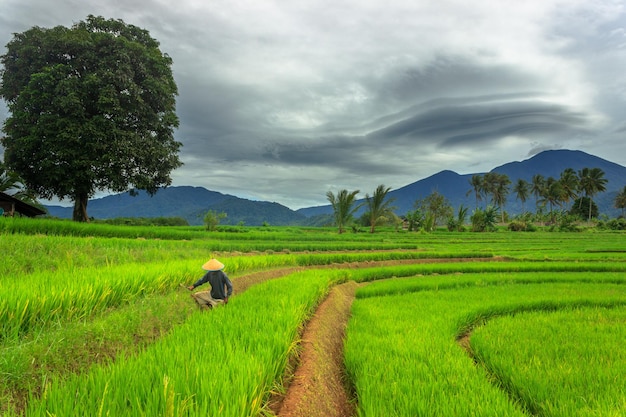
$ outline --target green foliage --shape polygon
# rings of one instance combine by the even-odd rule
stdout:
[[[381,183],[376,189],[372,195],[366,194],[365,201],[367,208],[366,214],[371,233],[374,233],[376,226],[386,223],[393,219],[395,207],[391,205],[394,200],[393,198],[387,198],[387,195],[391,188],[392,187],[386,187]]]
[[[104,219],[94,220],[95,223],[99,223],[115,225],[140,226],[189,226],[187,220],[181,217],[131,217],[129,218],[122,218]]]
[[[426,231],[427,232],[433,232],[436,228],[436,217],[434,213],[432,212],[426,212],[422,225],[422,230]]]
[[[491,201],[494,206],[500,207],[504,207],[508,195],[510,191],[509,186],[511,182],[507,175],[494,172],[489,172],[484,175],[483,184],[483,190],[486,195],[491,195]],[[504,222],[504,213],[503,211],[501,221]]]
[[[153,195],[160,187],[171,184],[170,172],[181,165],[177,155],[181,144],[173,139],[173,130],[179,125],[175,110],[176,85],[171,71],[172,59],[158,49],[158,42],[150,37],[147,31],[117,20],[91,16],[67,29],[60,26],[50,29],[35,27],[16,35],[7,45],[7,53],[0,58],[4,68],[0,85],[0,96],[6,100],[10,114],[5,123],[6,136],[1,140],[5,150],[5,164],[22,177],[26,186],[44,198],[69,198],[75,201],[73,220],[87,221],[87,201],[98,190],[125,191],[129,188],[146,190]]]
[[[626,219],[622,217],[615,219],[611,219],[607,221],[600,221],[597,226],[599,229],[610,230],[621,231],[626,230]]]
[[[508,230],[513,231],[530,231],[528,232],[536,231],[536,227],[530,222],[526,221],[522,219],[516,219],[512,221],[511,221],[508,226]]]
[[[614,207],[622,210],[621,218],[625,217],[626,213],[626,185],[616,196],[614,202]]]
[[[608,180],[604,177],[605,175],[604,171],[599,168],[584,168],[578,172],[580,190],[584,192],[586,197],[589,197],[588,214],[587,220],[590,221],[592,217],[598,217],[593,215],[592,200],[593,196],[598,193],[606,190],[606,184]]]
[[[215,231],[221,220],[227,217],[226,213],[218,213],[210,209],[204,216],[203,221],[205,226],[207,230],[211,231]]]
[[[338,234],[344,233],[345,229],[345,226],[349,225],[353,218],[354,213],[360,208],[361,204],[355,204],[357,194],[361,191],[357,190],[350,192],[344,188],[335,195],[330,191],[327,192],[327,198],[333,208],[335,225],[338,227]]]
[[[597,218],[599,214],[599,210],[597,205],[591,198],[587,196],[583,196],[575,200],[574,201],[568,213],[582,220],[594,218]]]
[[[420,229],[423,225],[424,219],[424,215],[419,207],[414,210],[407,212],[405,217],[407,221],[408,225],[408,231],[416,231]]]
[[[467,216],[468,208],[460,205],[457,213],[457,217],[455,218],[451,216],[449,218],[447,226],[449,231],[457,231],[461,232],[466,230],[464,226]]]
[[[558,217],[559,221],[558,230],[564,232],[574,232],[581,230],[576,223],[580,220],[578,216],[564,213]]]
[[[448,200],[443,195],[436,191],[434,191],[422,200],[417,200],[413,205],[426,215],[426,217],[431,216],[433,224],[428,226],[431,229],[440,224],[451,216],[452,216],[453,210]]]
[[[476,209],[473,213],[470,219],[472,226],[472,231],[476,232],[495,231],[496,229],[495,225],[496,225],[498,214],[498,208],[492,206],[488,206],[484,209]]]

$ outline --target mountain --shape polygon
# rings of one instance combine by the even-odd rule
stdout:
[[[247,225],[261,225],[265,222],[274,225],[284,225],[295,224],[305,219],[305,216],[277,203],[260,202],[248,200],[230,195],[208,190],[202,187],[180,186],[163,188],[152,196],[143,191],[139,191],[138,195],[132,197],[129,192],[91,200],[88,204],[88,212],[89,216],[100,219],[107,219],[121,217],[184,217],[190,225],[198,225],[203,224],[203,218],[205,213],[210,210],[220,213],[226,213],[227,217],[221,220],[220,224],[238,224],[242,222]],[[61,218],[71,218],[73,209],[69,207],[53,206],[46,206],[50,215]]]
[[[606,191],[594,196],[594,200],[598,205],[600,212],[616,218],[621,212],[613,207],[614,196],[626,186],[626,167],[614,163],[581,151],[569,150],[548,150],[540,153],[527,160],[508,163],[495,168],[490,171],[507,175],[511,181],[511,187],[521,178],[530,183],[534,174],[540,174],[546,178],[551,177],[558,179],[563,171],[567,168],[572,168],[576,172],[583,168],[599,168],[603,170],[608,181],[606,185]],[[415,202],[424,198],[436,190],[448,199],[455,212],[461,204],[472,210],[476,207],[476,203],[473,191],[469,181],[473,175],[484,175],[484,173],[466,174],[462,175],[452,171],[444,170],[426,178],[389,192],[388,196],[395,199],[393,205],[397,207],[395,211],[399,216],[415,209]],[[504,208],[510,214],[517,214],[522,212],[521,203],[516,200],[515,194],[511,191],[508,196],[507,203]],[[332,207],[328,205],[300,209],[298,212],[308,216],[332,213]],[[532,195],[526,203],[526,210],[534,206],[534,198]],[[484,202],[480,202],[479,206],[484,208]],[[363,198],[357,202],[364,202]]]
[[[294,211],[275,202],[253,201],[209,190],[202,187],[180,186],[161,189],[153,197],[142,191],[133,198],[128,192],[88,201],[88,212],[91,217],[102,219],[121,217],[183,217],[192,225],[202,224],[204,214],[209,210],[228,215],[219,223],[233,225],[242,223],[251,226],[267,223],[273,225],[306,225],[326,223],[332,211],[331,204],[304,208]],[[565,150],[543,151],[527,160],[512,162],[496,167],[491,171],[508,175],[512,186],[520,178],[530,182],[535,174],[558,179],[566,167],[577,171],[583,168],[601,168],[607,180],[606,191],[593,197],[601,213],[615,218],[621,212],[613,207],[614,198],[626,185],[626,167],[608,161],[581,151]],[[469,180],[474,175],[485,175],[480,173],[462,175],[449,170],[445,170],[390,192],[388,196],[394,199],[395,212],[401,216],[414,209],[415,202],[436,191],[446,197],[455,211],[462,205],[472,210],[477,206]],[[521,204],[511,191],[504,209],[512,215],[522,212]],[[46,206],[51,215],[60,218],[72,218],[72,207]],[[532,195],[526,203],[526,209],[534,209],[534,198]],[[378,184],[372,179],[373,184],[370,195]],[[363,207],[357,215],[363,212]]]

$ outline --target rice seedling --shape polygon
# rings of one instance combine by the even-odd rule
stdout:
[[[25,414],[30,416],[71,415],[199,415],[254,416],[259,414],[274,383],[281,375],[293,350],[299,327],[327,291],[332,282],[346,279],[343,273],[324,271],[310,271],[275,280],[253,287],[233,300],[225,307],[217,308],[209,314],[199,313],[141,354],[134,357],[121,359],[110,366],[96,367],[85,375],[51,381],[42,396],[29,402]]]
[[[360,416],[394,415],[399,416],[432,415],[438,416],[461,415],[489,416],[525,415],[526,410],[519,400],[491,382],[489,374],[481,368],[474,366],[472,360],[455,340],[489,318],[530,310],[549,311],[581,305],[613,306],[626,304],[626,295],[621,284],[572,283],[565,279],[556,283],[509,284],[428,290],[392,296],[360,298],[358,290],[346,342],[346,365],[358,395]],[[440,276],[442,283],[451,276]]]
[[[552,312],[528,312],[495,318],[474,331],[469,342],[474,356],[504,390],[520,400],[525,408],[535,415],[552,416],[564,416],[617,415],[626,405],[626,394],[623,389],[626,384],[626,348],[623,342],[626,338],[626,309],[589,307],[557,310]]]

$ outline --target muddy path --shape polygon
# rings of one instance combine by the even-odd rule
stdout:
[[[302,334],[299,358],[294,358],[295,364],[289,368],[283,379],[287,383],[286,393],[273,395],[268,402],[268,408],[276,417],[351,417],[355,415],[356,401],[346,377],[343,361],[344,356],[343,347],[345,332],[350,315],[351,306],[355,296],[356,289],[361,285],[352,281],[334,287],[326,298],[318,307],[312,317],[305,326]],[[499,258],[452,258],[448,259],[433,259],[361,262],[302,268],[283,269],[248,275],[244,278],[250,282],[259,282],[270,277],[274,278],[303,269],[320,268],[369,268],[379,266],[425,263],[499,261]]]
[[[306,326],[301,343],[302,351],[297,369],[291,378],[287,395],[274,397],[270,408],[279,417],[341,417],[354,415],[355,405],[345,375],[343,363],[343,343],[351,306],[357,286],[356,282],[352,281],[334,287],[327,298],[321,303],[315,314]]]

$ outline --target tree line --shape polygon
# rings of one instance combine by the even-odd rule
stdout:
[[[506,213],[502,210],[512,192],[522,205],[522,217],[529,217],[525,205],[534,196],[535,214],[538,216],[548,209],[549,221],[555,222],[558,211],[562,211],[571,202],[568,213],[572,216],[589,221],[598,216],[598,209],[593,199],[597,194],[606,190],[607,179],[603,170],[599,168],[584,168],[577,171],[568,167],[556,178],[535,174],[530,182],[519,178],[513,186],[508,175],[495,172],[474,175],[468,180],[470,188],[465,196],[473,195],[476,203],[475,209],[471,216],[472,230],[480,231],[493,229],[498,217],[501,223],[505,223]],[[363,203],[356,203],[359,190],[351,191],[344,189],[335,193],[328,191],[326,195],[333,209],[333,219],[339,233],[344,233],[349,226],[359,223],[370,227],[370,232],[374,232],[376,227],[382,224],[403,222],[408,230],[424,229],[428,231],[445,222],[450,230],[462,230],[467,219],[469,209],[461,204],[455,216],[451,206],[445,197],[436,191],[424,198],[416,200],[414,204],[415,209],[408,212],[401,218],[394,213],[395,208],[391,205],[394,199],[388,196],[390,188],[380,184],[371,195],[367,194]],[[614,207],[622,210],[622,219],[626,209],[626,186],[614,198]],[[365,213],[358,220],[354,218],[355,213],[365,205]],[[485,206],[481,207],[480,202],[485,202]]]

